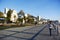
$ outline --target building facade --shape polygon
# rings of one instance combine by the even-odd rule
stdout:
[[[14,10],[12,10],[11,17],[10,16],[10,21],[15,22],[17,21],[18,17],[18,15],[16,11]],[[7,14],[9,10],[10,9],[6,8],[4,10],[4,16],[7,17]]]

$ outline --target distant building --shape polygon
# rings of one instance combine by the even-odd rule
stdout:
[[[57,21],[60,23],[60,20]]]
[[[8,8],[7,8],[6,9],[5,7],[4,12],[6,15],[9,10]]]
[[[43,17],[39,16],[39,20],[43,19],[41,18]]]
[[[4,10],[4,16],[7,17],[7,14],[9,10],[10,9],[6,8]]]

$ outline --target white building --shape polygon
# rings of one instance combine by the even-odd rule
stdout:
[[[15,22],[17,21],[18,17],[18,15],[16,11],[14,9],[13,12],[12,11],[10,21]]]
[[[16,11],[14,10],[12,10],[10,21],[15,22],[17,21],[18,17],[18,15]],[[4,16],[7,17],[7,13],[9,10],[10,9],[6,8],[4,10]]]
[[[25,14],[25,17],[28,17],[28,14]]]
[[[41,18],[43,17],[39,16],[39,20],[43,19]]]

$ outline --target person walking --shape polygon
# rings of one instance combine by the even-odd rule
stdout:
[[[49,21],[48,24],[50,36],[52,35],[52,30],[53,28],[52,21]]]

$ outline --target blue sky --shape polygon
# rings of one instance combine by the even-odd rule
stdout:
[[[4,11],[4,7],[5,8],[15,9],[18,13],[21,9],[22,10],[26,13],[28,13],[35,16],[40,16],[47,19],[58,20],[60,19],[60,0],[0,0],[0,11]]]

